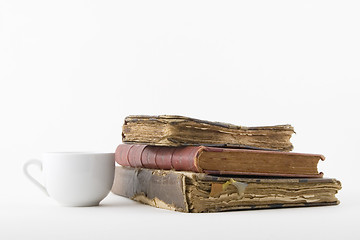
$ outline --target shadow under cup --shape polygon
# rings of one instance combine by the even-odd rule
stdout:
[[[113,184],[115,167],[114,153],[82,153],[47,153],[43,154],[43,159],[42,163],[44,180],[46,190],[50,197],[57,201],[60,204],[64,206],[94,206],[99,205],[100,201],[104,199],[109,193]]]

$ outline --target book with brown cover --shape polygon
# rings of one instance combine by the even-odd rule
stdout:
[[[202,173],[198,173],[179,171],[136,168],[116,166],[115,177],[112,189],[112,193],[146,204],[156,207],[183,212],[214,212],[247,209],[277,208],[333,205],[340,204],[335,195],[341,188],[341,184],[337,179],[323,178],[255,178],[214,176]]]
[[[133,115],[125,118],[122,133],[123,143],[146,144],[160,146],[190,146],[197,145],[221,147],[243,148],[262,149],[267,149],[285,151],[290,151],[294,148],[289,140],[294,132],[292,125],[285,125],[254,127],[237,126],[232,124],[201,120],[182,116],[168,115],[153,116],[141,115]]]
[[[325,160],[324,156],[317,154],[311,154],[287,152],[241,149],[223,148],[199,146],[173,147],[167,147],[131,144],[120,144],[115,151],[115,161],[119,164],[123,166],[139,167],[153,169],[159,169],[185,171],[223,175],[246,175],[269,176],[294,177],[322,177],[322,173],[318,172],[317,165],[320,160]]]

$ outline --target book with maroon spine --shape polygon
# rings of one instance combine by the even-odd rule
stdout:
[[[318,162],[325,159],[323,155],[317,154],[312,154],[274,151],[226,148],[199,146],[171,147],[129,144],[120,144],[115,151],[115,159],[117,163],[123,166],[128,166],[138,168],[158,169],[184,171],[221,175],[246,175],[267,176],[290,177],[305,177],[309,178],[322,177],[323,173],[318,171],[317,166]]]

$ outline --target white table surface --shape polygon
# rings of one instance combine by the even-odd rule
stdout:
[[[111,193],[102,201],[99,207],[60,207],[52,200],[44,196],[29,183],[27,196],[10,196],[2,199],[0,219],[1,223],[0,239],[83,239],[123,239],[127,237],[134,239],[146,238],[153,239],[220,239],[224,238],[245,239],[360,239],[359,206],[355,192],[347,191],[340,192],[338,196],[342,202],[339,206],[258,210],[195,214],[182,213],[159,209],[138,203]]]

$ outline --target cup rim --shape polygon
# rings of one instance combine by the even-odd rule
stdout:
[[[45,155],[112,155],[116,153],[111,152],[103,152],[81,151],[75,151],[73,152],[46,152],[42,154]]]

